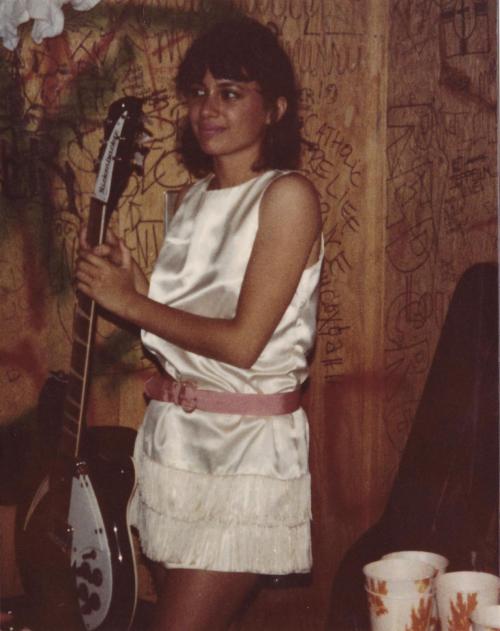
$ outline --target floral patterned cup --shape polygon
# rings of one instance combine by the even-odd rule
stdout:
[[[372,631],[428,631],[433,601],[433,578],[436,570],[431,565],[410,559],[399,559],[383,559],[366,565],[363,569],[365,577],[365,585],[368,601]]]
[[[473,613],[480,607],[499,604],[500,577],[485,572],[463,571],[446,573],[436,578],[436,591],[438,610],[442,631],[472,631],[473,627],[470,619]]]
[[[477,607],[470,617],[473,631],[500,631],[500,605],[489,605]]]
[[[436,571],[436,576],[443,574],[448,566],[449,560],[445,557],[439,554],[425,551],[407,550],[390,552],[383,556],[382,559],[403,558],[418,560],[433,566]],[[442,631],[440,621],[438,616],[437,603],[436,598],[434,593],[430,622],[429,627],[429,631]]]

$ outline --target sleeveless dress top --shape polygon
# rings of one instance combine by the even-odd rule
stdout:
[[[309,571],[311,564],[310,519],[310,478],[308,466],[308,422],[303,408],[286,415],[257,417],[184,410],[176,404],[152,400],[138,433],[134,456],[139,483],[131,506],[132,520],[138,530],[145,555],[168,566],[223,571],[241,571],[275,575]],[[261,198],[269,183],[288,172],[272,170],[231,188],[208,190],[212,175],[197,182],[190,188],[171,222],[166,216],[166,236],[152,275],[149,296],[154,300],[191,313],[218,318],[231,318],[235,313],[242,282],[257,231]],[[277,393],[298,389],[308,375],[307,357],[315,338],[317,298],[321,258],[303,273],[294,296],[267,345],[251,369],[240,368],[184,350],[148,332],[142,331],[142,342],[174,379],[192,381],[203,389],[244,393]]]

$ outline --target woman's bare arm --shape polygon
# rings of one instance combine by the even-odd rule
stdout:
[[[292,299],[303,270],[315,261],[319,255],[320,215],[317,193],[311,183],[300,174],[289,174],[278,179],[270,185],[262,199],[259,226],[243,282],[235,316],[229,319],[215,318],[196,315],[155,302],[136,289],[134,278],[134,265],[129,251],[122,245],[122,264],[117,266],[92,253],[86,253],[80,262],[77,271],[77,287],[107,309],[138,326],[189,351],[241,367],[251,367],[262,351]]]

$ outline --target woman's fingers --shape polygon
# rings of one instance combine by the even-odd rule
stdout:
[[[91,252],[102,258],[106,258],[114,264],[120,266],[122,263],[122,249],[120,245],[120,240],[112,230],[108,228],[106,234],[105,241],[91,248],[87,240],[87,228],[84,224],[79,233],[79,246],[80,254],[86,254]]]
[[[77,280],[86,284],[90,285],[97,277],[96,269],[84,264],[78,266],[76,271],[75,276]]]
[[[87,252],[80,255],[80,260],[82,263],[86,263],[94,267],[98,268],[102,268],[106,266],[106,260],[101,256],[100,256],[94,252]]]
[[[93,249],[93,252],[99,256],[103,257],[107,257],[111,255],[112,251],[110,246],[106,244],[102,244],[97,246]]]
[[[76,267],[75,275],[77,279],[88,284],[99,279],[106,267],[106,263],[105,260],[91,253],[85,253],[79,257]]]

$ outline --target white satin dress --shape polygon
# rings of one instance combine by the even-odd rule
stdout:
[[[310,478],[308,466],[308,422],[303,408],[286,415],[257,417],[184,410],[173,403],[150,401],[137,438],[134,458],[138,476],[138,487],[132,503],[132,521],[138,529],[144,554],[166,566],[270,574],[302,573],[309,571],[312,563],[310,534]],[[218,318],[231,318],[235,313],[240,289],[258,226],[260,201],[268,184],[286,172],[273,170],[235,187],[208,191],[210,176],[193,184],[166,230],[166,237],[152,275],[149,296],[157,301],[188,312]],[[321,259],[303,272],[297,291],[265,349],[251,369],[244,369],[185,351],[148,332],[142,331],[142,341],[174,379],[193,381],[202,389],[245,393],[268,393],[285,392],[299,388],[308,375],[307,357],[315,338],[317,298]]]

